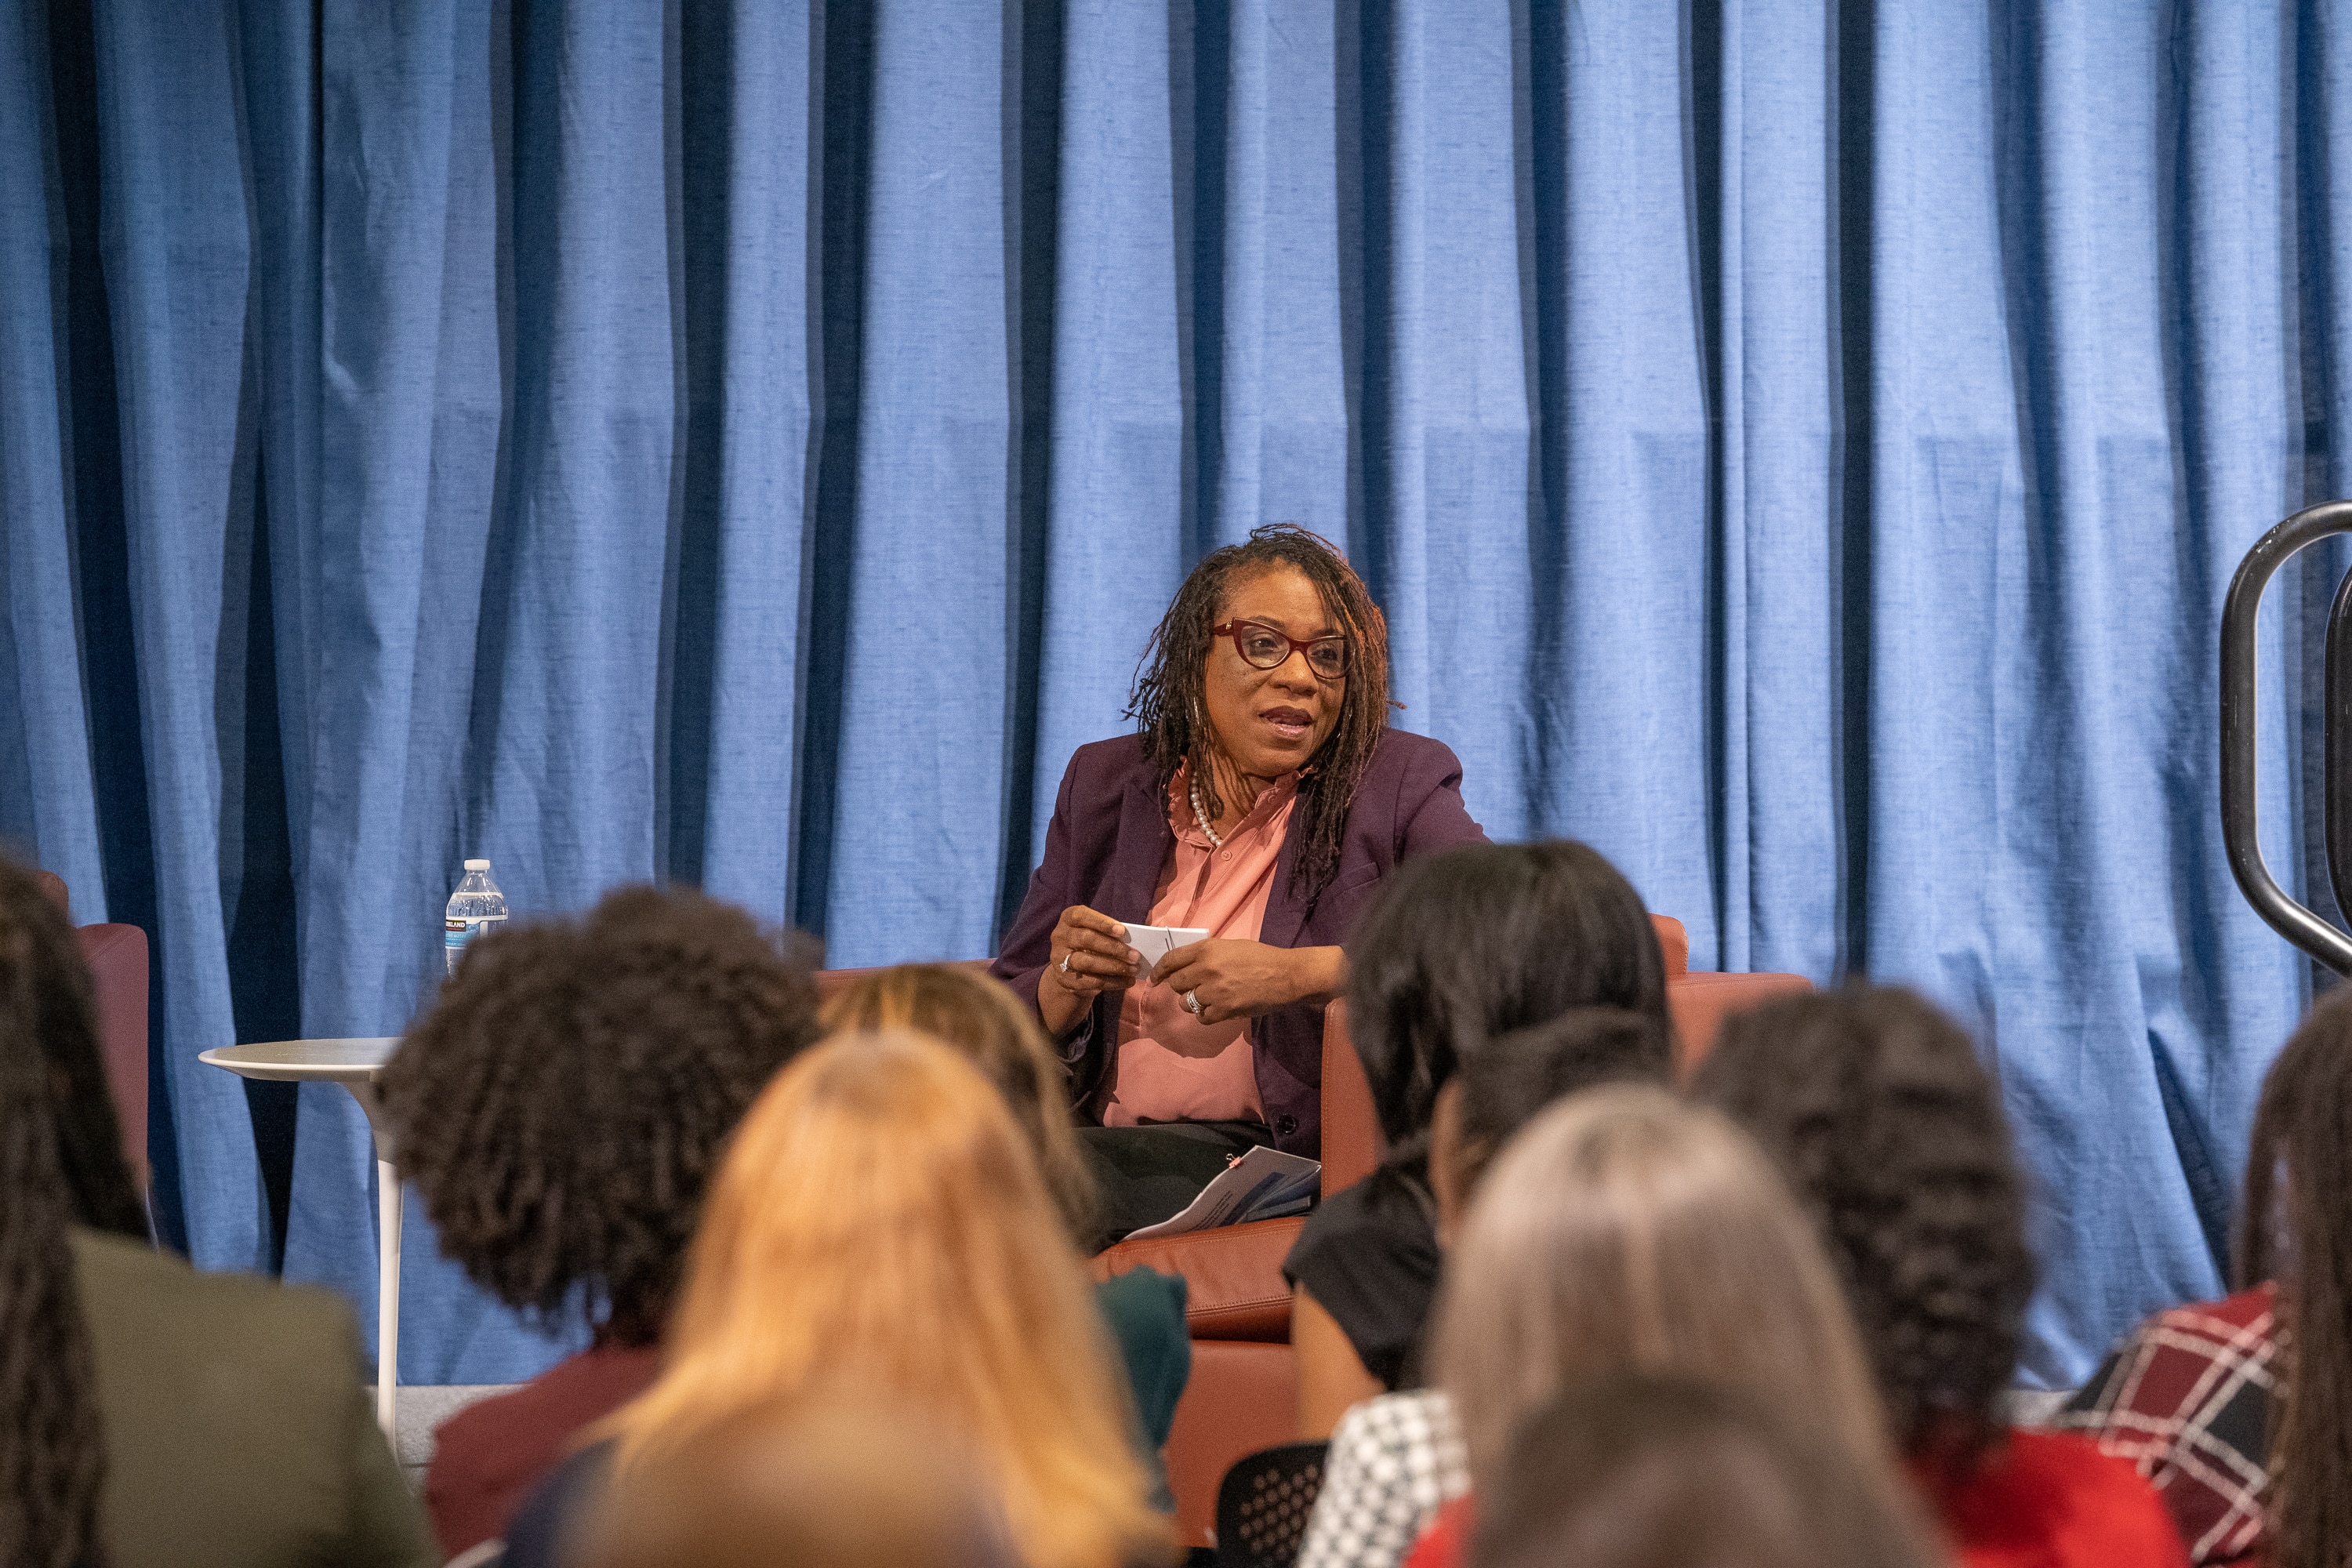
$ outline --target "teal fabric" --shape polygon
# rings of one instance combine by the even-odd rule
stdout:
[[[1072,749],[1117,731],[1144,636],[1191,563],[1264,521],[1299,521],[1345,543],[1389,613],[1402,721],[1462,758],[1468,809],[1498,838],[1583,837],[1691,931],[1693,964],[1909,982],[1958,1011],[1996,1065],[2039,1194],[2028,1378],[2066,1386],[2152,1306],[2213,1296],[2255,1085],[2310,994],[2306,967],[2244,909],[2225,871],[2215,807],[2217,608],[2232,563],[2272,521],[2347,487],[2352,363],[2352,41],[2341,6],[2134,0],[410,0],[0,5],[0,831],[71,882],[80,920],[127,919],[153,940],[157,1212],[200,1262],[331,1283],[373,1317],[373,1163],[360,1113],[340,1090],[250,1091],[194,1058],[229,1040],[396,1032],[432,993],[440,909],[464,855],[487,854],[518,913],[581,909],[618,881],[677,878],[824,933],[835,963],[985,955],[1030,870]],[[2316,619],[2333,576],[2294,576],[2263,634],[2264,778],[2273,862],[2311,888]],[[472,1290],[409,1214],[403,1370],[414,1382],[520,1381],[565,1353]]]
[[[1132,1394],[1139,1431],[1139,1449],[1150,1468],[1157,1506],[1172,1510],[1161,1455],[1192,1368],[1191,1342],[1185,1317],[1187,1281],[1139,1267],[1095,1286],[1095,1302],[1112,1332]]]

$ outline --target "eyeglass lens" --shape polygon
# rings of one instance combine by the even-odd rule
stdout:
[[[1290,639],[1267,628],[1250,626],[1244,629],[1241,639],[1241,650],[1246,661],[1258,668],[1273,668],[1287,659],[1294,646]],[[1332,637],[1296,646],[1303,647],[1310,668],[1320,678],[1337,679],[1345,674],[1349,664],[1348,645],[1344,637]]]

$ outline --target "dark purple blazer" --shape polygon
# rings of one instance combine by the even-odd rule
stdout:
[[[1057,797],[1041,864],[991,972],[1034,1005],[1053,930],[1065,908],[1080,903],[1125,922],[1146,923],[1161,872],[1174,847],[1166,796],[1135,734],[1079,747],[1071,759]],[[1486,842],[1483,829],[1469,816],[1460,793],[1461,766],[1448,747],[1433,739],[1390,729],[1365,770],[1349,812],[1339,865],[1319,898],[1304,904],[1293,892],[1290,876],[1305,816],[1294,812],[1263,920],[1260,941],[1280,947],[1341,945],[1397,864],[1464,843]],[[1273,1010],[1255,1020],[1255,1075],[1262,1104],[1280,1150],[1319,1158],[1322,1005],[1299,1004]],[[1120,992],[1108,992],[1061,1048],[1073,1074],[1072,1097],[1089,1121],[1100,1115],[1096,1095],[1115,1049]]]

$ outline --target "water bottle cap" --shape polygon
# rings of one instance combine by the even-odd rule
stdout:
[[[467,871],[488,871],[490,868],[490,861],[486,858],[469,858],[463,861],[463,868]]]

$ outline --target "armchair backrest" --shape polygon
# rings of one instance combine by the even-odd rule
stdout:
[[[1321,1100],[1321,1193],[1326,1199],[1370,1175],[1381,1159],[1381,1142],[1377,1116],[1365,1070],[1347,1032],[1347,1002],[1337,999],[1327,1006],[1323,1046]]]
[[[149,1020],[149,952],[146,932],[135,926],[118,922],[76,927],[77,946],[90,973],[95,995],[103,1066],[121,1126],[123,1154],[142,1189],[148,1178]],[[36,873],[45,893],[63,910],[69,910],[68,888],[62,879],[45,869]]]

